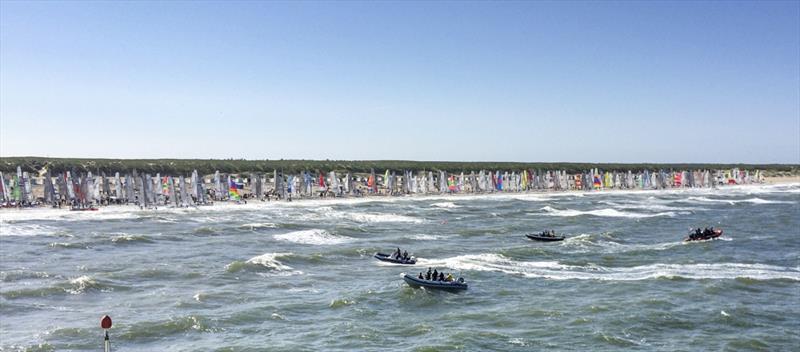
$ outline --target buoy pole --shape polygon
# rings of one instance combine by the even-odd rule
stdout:
[[[104,329],[104,351],[107,352],[111,352],[110,337],[109,339],[108,329],[110,329],[112,325],[112,321],[110,317],[106,315],[101,318],[101,328]]]

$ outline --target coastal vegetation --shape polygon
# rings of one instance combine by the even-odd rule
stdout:
[[[214,159],[114,159],[23,157],[0,157],[0,172],[15,172],[18,165],[23,171],[39,173],[48,170],[55,173],[66,171],[105,173],[121,172],[126,173],[136,170],[143,173],[180,174],[189,174],[195,169],[201,174],[211,174],[217,171],[224,173],[271,172],[276,169],[288,173],[319,170],[324,171],[344,171],[356,173],[368,173],[373,168],[377,173],[386,170],[407,170],[416,172],[425,170],[436,171],[440,170],[454,173],[484,170],[520,170],[525,169],[564,170],[570,173],[579,173],[593,168],[618,171],[671,170],[726,169],[735,168],[753,170],[763,170],[767,176],[787,176],[800,174],[800,164],[723,164],[689,163],[600,163],[566,162],[484,162],[438,161],[378,160],[290,160],[286,159],[274,160]]]

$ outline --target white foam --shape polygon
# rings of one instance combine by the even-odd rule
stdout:
[[[584,211],[569,209],[565,209],[563,210],[554,208],[549,206],[546,206],[540,209],[545,213],[541,215],[565,217],[572,217],[584,215],[589,215],[601,217],[612,217],[635,218],[643,218],[667,216],[672,217],[676,216],[678,213],[670,211],[668,212],[662,212],[650,214],[627,212],[620,211],[612,208],[607,208]]]
[[[589,234],[581,234],[581,235],[570,237],[561,242],[561,246],[574,248],[581,252],[594,252],[601,251],[604,253],[622,253],[632,251],[661,251],[686,244],[680,241],[651,244],[629,244],[619,243],[612,240],[606,240],[594,241],[594,236]]]
[[[66,289],[67,292],[73,294],[80,294],[84,292],[88,289],[96,286],[97,284],[96,280],[89,276],[86,275],[75,278],[69,280],[70,288]]]
[[[5,223],[0,220],[0,236],[46,236],[55,234],[57,232],[57,228],[50,226],[38,224],[12,223]]]
[[[292,253],[266,253],[249,259],[246,263],[260,265],[271,269],[280,271],[285,270],[292,270],[292,267],[285,265],[277,260],[278,257],[292,255]]]
[[[689,197],[688,200],[713,203],[726,203],[732,205],[740,203],[765,204],[793,204],[796,202],[787,201],[771,200],[767,200],[755,197],[756,198],[740,199],[722,199],[702,197]]]
[[[352,238],[331,234],[324,230],[320,229],[313,229],[309,230],[296,231],[283,234],[277,234],[272,237],[277,240],[303,244],[322,245],[337,244],[349,242]]]
[[[431,204],[432,207],[445,208],[459,208],[461,207],[457,205],[452,202],[438,202],[440,203],[435,203]]]
[[[445,235],[441,235],[421,234],[417,234],[413,235],[408,235],[405,237],[414,240],[439,240],[449,238],[453,236]]]
[[[274,223],[246,223],[248,224],[243,224],[238,227],[242,228],[249,229],[253,230],[263,228],[275,228],[278,226]]]
[[[356,222],[365,223],[423,223],[425,220],[391,213],[384,214],[377,213],[364,213],[342,212],[334,212],[335,216],[352,220]]]
[[[663,211],[694,211],[705,210],[704,208],[678,207],[657,203],[655,199],[650,199],[651,197],[644,202],[639,202],[631,201],[623,203],[608,201],[599,201],[598,203],[612,206],[614,209],[623,210],[635,209],[640,210]]]
[[[445,267],[456,270],[491,271],[534,278],[544,278],[560,280],[576,279],[580,280],[629,281],[678,277],[690,279],[727,279],[746,278],[758,280],[785,279],[800,281],[800,269],[760,264],[726,263],[702,264],[664,264],[660,263],[630,267],[604,267],[590,264],[585,266],[564,265],[553,261],[517,261],[498,254],[477,254],[460,256],[438,260],[429,260],[419,264],[426,266],[434,266]]]

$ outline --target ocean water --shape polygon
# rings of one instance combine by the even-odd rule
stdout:
[[[42,209],[0,211],[0,351],[97,351],[102,349],[101,315],[108,314],[115,320],[110,335],[114,351],[376,351],[388,349],[406,351],[527,351],[531,350],[762,351],[799,350],[800,339],[800,185],[728,187],[716,190],[700,190],[408,197],[230,204],[188,209],[140,210],[134,207],[107,207],[95,212]],[[424,272],[430,266],[465,278],[471,287],[466,292],[452,293],[409,288],[400,274]],[[389,252],[399,246],[420,258],[417,266],[397,266],[378,262],[370,256],[378,251]],[[688,227],[722,227],[726,233],[720,241],[682,243]],[[523,234],[551,228],[570,237],[561,243],[544,243],[527,240]]]

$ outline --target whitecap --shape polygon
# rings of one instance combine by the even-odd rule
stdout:
[[[348,242],[353,239],[348,237],[335,235],[321,229],[312,229],[308,230],[296,231],[283,234],[277,234],[272,237],[277,240],[303,244],[323,245],[332,244],[338,244]]]
[[[695,201],[713,203],[726,203],[732,205],[740,203],[765,204],[794,204],[795,202],[788,201],[772,200],[767,200],[755,197],[746,199],[722,199],[702,197],[690,197],[686,199]]]
[[[423,223],[424,220],[411,217],[391,213],[383,214],[366,213],[336,212],[333,216],[344,218],[363,223],[389,223],[393,222],[404,223]]]
[[[0,236],[46,236],[55,234],[57,232],[57,228],[50,226],[38,224],[11,223],[0,222]]]
[[[277,224],[273,223],[249,223],[245,224],[239,225],[239,228],[246,229],[254,230],[262,228],[277,228]]]
[[[414,235],[408,235],[405,237],[414,240],[439,240],[449,238],[453,236],[443,235],[421,234],[416,234]]]
[[[459,208],[461,207],[457,205],[452,202],[438,202],[440,203],[435,203],[431,204],[432,207],[445,208]]]
[[[672,211],[655,213],[649,214],[619,211],[619,210],[611,208],[607,208],[584,211],[569,209],[558,209],[548,206],[539,209],[545,213],[541,215],[565,217],[572,217],[584,215],[589,215],[601,217],[612,217],[635,218],[640,218],[659,217],[663,216],[672,217],[686,212],[681,212],[677,213]]]
[[[487,254],[467,255],[437,260],[430,260],[417,263],[421,265],[444,267],[456,270],[493,271],[533,278],[545,278],[559,280],[571,280],[632,281],[662,278],[671,278],[678,277],[690,279],[728,279],[745,278],[759,280],[786,279],[800,281],[800,269],[761,264],[727,263],[699,264],[671,264],[659,263],[629,267],[604,267],[592,264],[582,266],[566,265],[552,261],[517,261],[498,254]]]
[[[276,259],[279,257],[292,255],[292,253],[267,253],[251,258],[245,262],[248,264],[260,265],[268,268],[274,270],[292,270],[292,267],[285,265]]]

